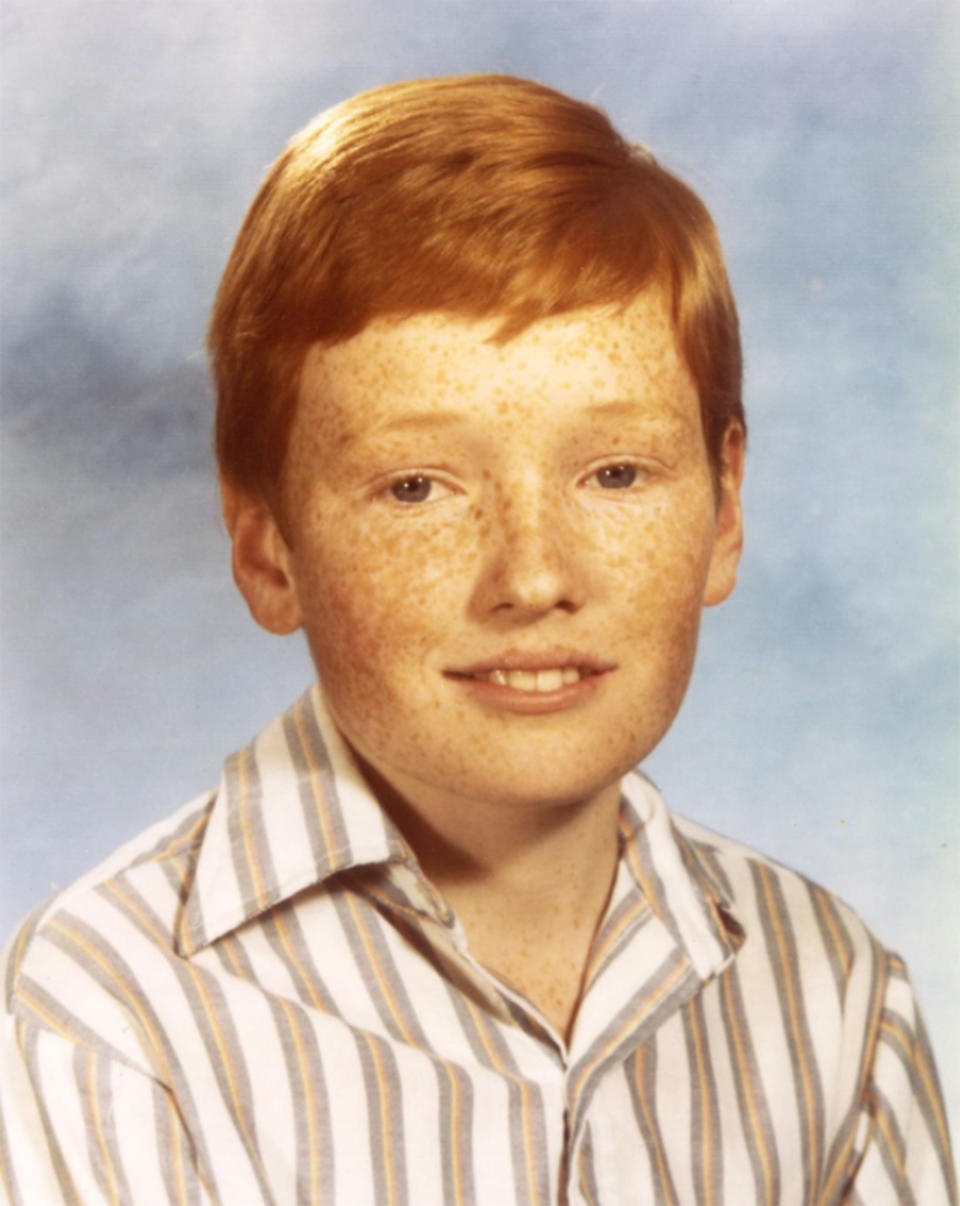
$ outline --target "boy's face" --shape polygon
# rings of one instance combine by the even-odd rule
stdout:
[[[391,785],[415,801],[418,791],[526,808],[589,799],[614,783],[656,745],[676,715],[692,668],[702,605],[721,601],[732,589],[740,546],[739,481],[743,447],[738,429],[728,434],[717,502],[705,448],[695,387],[681,359],[663,295],[650,289],[621,314],[592,309],[538,323],[502,347],[486,341],[497,324],[436,315],[373,324],[351,340],[307,355],[286,470],[284,540],[269,514],[251,503],[234,527],[236,575],[257,619],[275,632],[303,625],[333,715],[347,740]]]

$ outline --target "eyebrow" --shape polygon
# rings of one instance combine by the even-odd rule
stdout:
[[[336,442],[341,453],[345,453],[358,444],[364,446],[404,432],[420,432],[441,431],[463,426],[469,422],[468,418],[453,411],[439,411],[435,412],[413,412],[387,421],[365,430],[354,430],[341,435]]]
[[[432,429],[443,429],[463,425],[470,422],[470,418],[455,411],[434,411],[404,415],[374,428],[372,435],[390,434],[401,431]]]
[[[625,399],[617,399],[590,406],[584,413],[585,418],[639,418],[649,423],[656,422],[659,426],[664,419],[669,422],[684,417],[679,413],[672,410],[665,414],[661,411],[654,415],[649,412],[640,401]]]

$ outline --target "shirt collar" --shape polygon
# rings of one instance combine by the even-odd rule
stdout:
[[[703,981],[715,975],[728,965],[744,941],[744,931],[727,892],[709,867],[704,849],[681,832],[653,783],[638,771],[627,775],[622,784],[621,835],[623,858],[634,880],[655,913],[686,952],[696,973]]]
[[[286,712],[268,725],[251,744],[227,758],[211,807],[176,939],[178,950],[188,956],[280,902],[331,877],[362,866],[395,864],[394,887],[400,887],[411,906],[449,925],[449,909],[422,874],[411,849],[371,793],[350,750],[332,720],[318,685],[314,685]]]
[[[286,712],[269,724],[251,744],[227,758],[211,808],[176,938],[177,949],[187,957],[279,903],[336,875],[361,867],[390,865],[390,892],[408,906],[448,927],[454,924],[449,907],[424,876],[410,847],[371,793],[350,750],[332,720],[318,685],[314,685]],[[724,894],[694,845],[676,829],[655,786],[636,772],[624,779],[621,809],[621,844],[627,867],[653,909],[687,951],[695,969],[704,979],[727,963],[742,941],[742,931]]]

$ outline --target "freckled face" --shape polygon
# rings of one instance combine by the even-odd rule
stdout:
[[[735,482],[725,479],[718,509],[704,444],[695,387],[679,355],[663,296],[651,289],[620,315],[592,309],[538,323],[502,347],[486,341],[497,325],[435,314],[372,325],[347,342],[307,355],[285,477],[285,532],[300,615],[333,715],[349,743],[410,800],[423,793],[530,807],[590,799],[612,785],[656,745],[676,715],[691,672],[702,605],[725,597],[732,585],[740,534]]]

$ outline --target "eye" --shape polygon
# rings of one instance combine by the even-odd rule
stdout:
[[[405,504],[414,504],[435,501],[439,498],[451,493],[450,488],[423,474],[409,474],[394,480],[389,487],[390,494],[398,501]]]
[[[636,465],[628,463],[618,463],[604,466],[592,473],[587,481],[595,481],[602,489],[627,489],[636,483],[638,476],[638,469]]]

